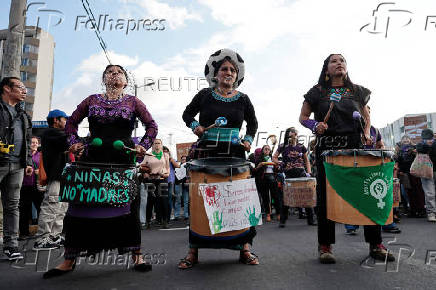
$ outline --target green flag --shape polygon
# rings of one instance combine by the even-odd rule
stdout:
[[[381,225],[385,224],[392,208],[393,198],[393,174],[394,162],[385,163],[377,166],[361,167],[345,167],[324,162],[325,171],[328,180],[333,189],[347,202],[357,210],[375,223]]]

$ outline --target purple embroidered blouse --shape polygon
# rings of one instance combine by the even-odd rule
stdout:
[[[106,99],[103,94],[95,94],[88,97],[78,105],[77,109],[73,112],[66,125],[65,131],[67,135],[70,145],[80,142],[79,138],[77,134],[78,130],[78,126],[82,120],[86,117],[95,119],[98,122],[103,124],[112,122],[116,118],[120,117],[126,120],[130,121],[131,130],[133,130],[136,117],[138,117],[145,126],[146,130],[145,134],[139,142],[145,149],[149,149],[158,132],[158,128],[156,123],[143,102],[134,96],[126,95],[120,99],[111,101]],[[92,129],[90,126],[90,132]]]
[[[82,120],[87,117],[89,122],[89,130],[92,135],[100,136],[109,135],[131,139],[131,134],[134,128],[135,119],[139,118],[146,127],[146,131],[139,143],[146,149],[150,148],[158,132],[157,125],[148,111],[144,103],[134,96],[126,95],[118,100],[107,100],[103,94],[95,94],[88,97],[78,105],[77,109],[73,112],[66,125],[65,130],[70,145],[77,143],[81,141],[77,134],[79,125]],[[91,207],[87,208],[70,204],[67,214],[71,216],[93,218],[106,218],[118,216],[126,214],[130,212],[130,205],[119,208],[103,208]],[[110,159],[105,162],[111,162]]]

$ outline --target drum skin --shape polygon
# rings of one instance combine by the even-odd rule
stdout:
[[[285,206],[296,207],[316,207],[316,178],[305,177],[307,178],[289,178],[285,179],[285,184],[283,192],[284,196],[283,197],[283,202]],[[304,200],[310,201],[312,205],[306,204],[296,204],[302,199],[292,195],[303,195],[305,196],[310,194],[312,198],[304,198]]]
[[[331,186],[326,177],[327,205],[327,218],[333,221],[346,224],[357,225],[377,225],[375,223],[354,208],[349,204],[339,195],[336,192]],[[345,167],[354,167],[357,160],[357,167],[376,166],[382,164],[382,158],[377,156],[367,155],[359,155],[355,156],[351,155],[338,155],[336,156],[325,156],[326,162]],[[385,225],[393,223],[393,212],[391,208],[390,214]],[[391,162],[391,158],[385,157],[383,162]]]
[[[250,178],[250,173],[248,171],[231,176],[224,176],[217,174],[211,174],[195,171],[190,171],[190,183],[189,187],[190,201],[190,229],[192,232],[201,236],[210,237],[230,237],[239,235],[249,230],[249,228],[239,230],[220,233],[212,235],[209,225],[209,221],[205,211],[203,199],[198,189],[198,184],[203,183],[211,183],[228,182],[232,180],[238,180]]]

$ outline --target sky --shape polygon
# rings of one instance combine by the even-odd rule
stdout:
[[[258,147],[263,145],[268,134],[278,134],[291,126],[299,127],[301,135],[311,133],[299,125],[298,120],[304,95],[317,81],[325,58],[331,53],[341,53],[346,58],[351,81],[371,89],[371,120],[374,126],[380,128],[407,114],[436,112],[434,79],[436,36],[436,0],[414,0],[387,2],[368,0],[298,0],[294,1],[278,0],[219,0],[174,1],[152,0],[88,0],[95,18],[119,19],[125,23],[131,18],[130,28],[136,25],[134,32],[106,27],[100,31],[112,63],[124,65],[138,86],[144,85],[146,79],[155,81],[155,86],[138,88],[138,97],[144,102],[159,126],[159,135],[166,145],[194,141],[195,137],[182,120],[182,113],[199,89],[207,86],[202,74],[209,55],[222,48],[229,48],[238,52],[245,61],[245,80],[238,89],[249,96],[255,108],[260,131]],[[86,13],[81,0],[45,0],[46,6],[34,5],[30,7],[27,16],[27,25],[34,25],[39,16],[40,27],[52,34],[56,42],[52,109],[57,108],[70,114],[83,99],[92,94],[102,92],[101,75],[108,62],[92,29],[85,27]],[[10,0],[1,0],[0,29],[8,26]],[[146,19],[155,20],[157,30],[147,30],[137,24]],[[138,129],[138,135],[144,133],[143,129]],[[58,12],[46,12],[47,8]],[[86,128],[80,131],[85,135]],[[63,19],[57,26],[58,19]]]

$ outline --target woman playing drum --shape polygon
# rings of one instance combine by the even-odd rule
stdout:
[[[284,143],[280,145],[273,157],[274,162],[279,163],[278,157],[282,154],[282,164],[281,169],[285,175],[286,178],[290,178],[311,177],[311,166],[307,154],[307,150],[305,146],[297,142],[298,132],[293,126],[285,131]],[[284,205],[283,204],[279,227],[283,229],[288,218],[289,207]],[[308,225],[316,225],[314,218],[313,208],[305,208],[307,216],[307,221]],[[302,215],[302,208],[298,208],[300,217]]]
[[[370,91],[363,87],[352,83],[348,75],[346,62],[343,56],[339,54],[331,54],[324,62],[318,83],[305,94],[300,116],[300,123],[311,130],[317,137],[316,151],[317,179],[317,200],[319,259],[321,263],[335,263],[336,259],[332,253],[331,245],[335,243],[335,223],[327,218],[326,191],[326,174],[321,153],[325,150],[356,149],[363,147],[361,135],[363,135],[367,145],[371,145],[370,130],[370,120],[367,106],[370,96]],[[375,259],[393,261],[394,257],[386,249],[382,243],[381,226],[364,226],[365,241],[370,244],[370,255]],[[364,127],[353,119],[353,114],[357,110],[366,121]],[[313,112],[315,116],[315,120],[309,118]]]
[[[200,138],[195,153],[195,158],[204,157],[233,157],[245,159],[245,150],[250,151],[250,145],[257,130],[257,121],[254,108],[248,96],[236,90],[244,78],[244,62],[238,53],[228,49],[222,49],[211,55],[205,69],[205,75],[211,87],[200,91],[186,108],[183,114],[183,119],[188,127]],[[227,248],[240,250],[240,261],[246,264],[255,265],[259,264],[258,258],[250,252],[250,245],[256,233],[255,228],[251,227],[247,233],[232,242],[220,243],[216,240],[213,245],[210,240],[195,236],[191,230],[189,238],[190,242],[190,249],[187,256],[178,264],[180,269],[191,268],[198,260],[198,248]],[[241,144],[230,135],[232,142],[220,142],[221,138],[219,134],[209,138],[212,130],[206,130],[220,117],[225,117],[227,121],[223,128],[234,128],[238,134],[244,120],[247,122],[247,133]],[[191,212],[191,228],[193,216],[197,213]],[[195,120],[195,116],[199,113],[199,121]]]
[[[116,142],[121,143],[121,147],[125,146],[130,148],[135,147],[136,152],[143,155],[153,142],[157,134],[157,125],[144,104],[137,97],[128,95],[123,92],[128,83],[128,76],[123,67],[118,65],[108,65],[103,73],[102,79],[107,93],[91,95],[81,102],[68,120],[65,132],[69,135],[70,151],[77,153],[82,161],[96,163],[134,165],[134,158],[124,150],[118,150],[114,146]],[[140,271],[146,271],[151,270],[151,265],[145,264],[140,253],[141,237],[138,209],[139,209],[139,197],[124,207],[109,207],[85,206],[70,203],[64,222],[64,229],[66,234],[65,245],[64,262],[44,274],[44,278],[49,278],[67,273],[74,269],[77,257],[84,251],[90,254],[98,253],[103,250],[118,248],[119,253],[132,252],[135,264],[134,269]],[[146,127],[146,132],[139,144],[135,146],[131,137],[136,117],[140,119]],[[77,136],[79,122],[88,117],[90,136],[89,140],[100,140],[96,142],[90,142],[86,144],[84,139]]]

